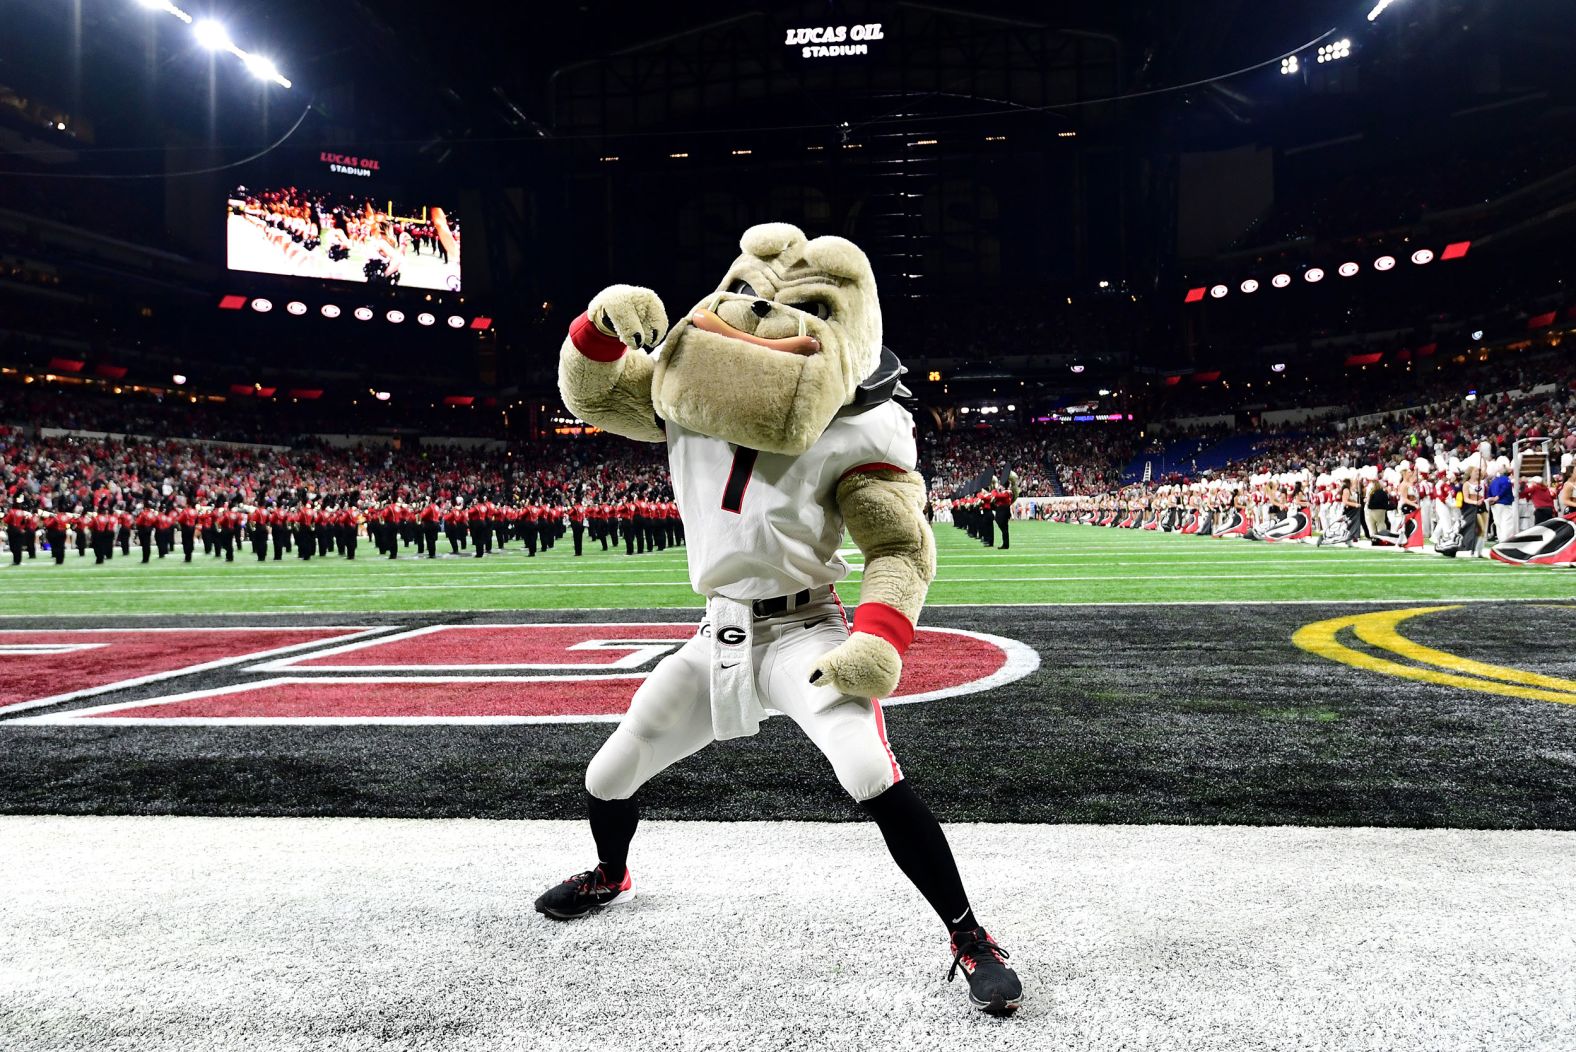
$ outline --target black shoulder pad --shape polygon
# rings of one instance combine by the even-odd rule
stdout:
[[[910,393],[901,383],[901,378],[907,371],[890,347],[882,346],[878,366],[859,384],[849,408],[868,408],[901,396],[906,396]]]

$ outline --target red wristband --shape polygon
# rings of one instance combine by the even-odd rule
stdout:
[[[902,612],[888,605],[874,602],[863,602],[856,609],[852,628],[852,632],[862,632],[880,637],[890,643],[898,652],[901,657],[912,644],[915,634],[915,627]]]
[[[623,342],[615,337],[608,336],[597,329],[586,313],[582,313],[570,324],[569,335],[572,343],[581,354],[594,361],[603,362],[613,362],[621,358],[627,349]]]

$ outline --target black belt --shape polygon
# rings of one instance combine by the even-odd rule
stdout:
[[[805,589],[792,596],[782,596],[761,600],[754,601],[751,606],[755,617],[767,617],[787,612],[791,608],[802,606],[809,602],[811,594],[810,589]]]

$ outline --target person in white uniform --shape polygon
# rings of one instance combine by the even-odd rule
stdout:
[[[739,257],[718,289],[671,330],[656,294],[634,286],[612,286],[593,299],[560,350],[560,388],[569,409],[592,424],[637,440],[666,443],[687,549],[692,586],[708,601],[698,634],[660,664],[637,691],[627,714],[587,767],[588,810],[599,863],[544,892],[535,907],[549,917],[568,920],[630,899],[635,889],[626,858],[639,819],[635,794],[653,776],[714,741],[753,734],[770,710],[789,716],[827,757],[840,784],[875,819],[898,865],[936,910],[952,938],[953,969],[966,974],[974,1008],[1009,1016],[1023,1000],[1022,986],[1004,951],[975,919],[943,830],[905,778],[888,740],[879,699],[894,691],[934,567],[934,542],[925,520],[912,417],[893,400],[902,367],[881,346],[880,309],[868,260],[851,242],[829,236],[810,240],[788,224],[765,224],[745,232]],[[846,528],[866,559],[861,602],[850,627],[832,586],[849,572],[836,550]]]

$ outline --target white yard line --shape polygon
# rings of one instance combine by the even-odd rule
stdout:
[[[330,593],[368,594],[457,589],[453,582],[414,584],[355,584],[315,583],[309,589],[301,582],[273,585],[259,583],[245,586],[213,586],[204,588],[204,594]],[[1123,582],[1175,581],[1177,574],[1140,574],[1106,573],[1071,575],[958,577],[942,572],[931,587],[937,584],[1089,582],[1108,585]],[[632,583],[626,580],[471,583],[459,587],[468,590],[589,589],[629,589]],[[1188,580],[1233,580],[1246,584],[1269,579],[1286,580],[1351,579],[1352,572],[1325,572],[1297,571],[1281,573],[1266,573],[1255,571],[1249,579],[1241,573],[1215,574],[1186,574]],[[1414,571],[1364,571],[1360,576],[1365,580],[1395,578],[1439,578],[1438,571],[1420,570]],[[102,594],[102,588],[50,588],[46,594],[52,596]],[[185,587],[139,587],[134,594],[185,594],[191,590]],[[689,580],[640,581],[644,587],[689,587]],[[1507,568],[1485,566],[1479,573],[1505,573]],[[847,580],[855,582],[860,575],[856,572]]]
[[[1092,607],[1225,606],[1311,605],[1335,607],[1353,605],[1402,605],[1422,602],[1459,604],[1474,603],[1498,603],[1532,605],[1548,603],[1550,598],[1515,598],[1469,595],[1465,596],[1406,596],[1397,598],[1285,599],[1226,599],[1164,600],[1140,598],[1102,601],[1064,601],[1048,603],[1007,602],[926,602],[925,610],[940,609]],[[0,613],[0,619],[39,621],[68,618],[83,619],[127,619],[178,618],[184,615],[162,612],[128,611],[110,614],[91,612],[74,612],[43,614]],[[575,606],[573,611],[589,613],[644,611],[683,611],[700,616],[705,608],[697,596],[693,603],[684,605],[610,606]],[[294,606],[275,610],[201,615],[207,617],[264,617],[305,612],[343,617],[368,616],[367,611],[340,611],[308,606]],[[437,615],[449,616],[467,612],[449,608],[401,609],[381,615],[403,619],[410,616]],[[541,623],[557,623],[555,615],[565,612],[555,608],[536,608],[509,612],[540,615]],[[501,611],[489,608],[480,612],[490,614]]]

